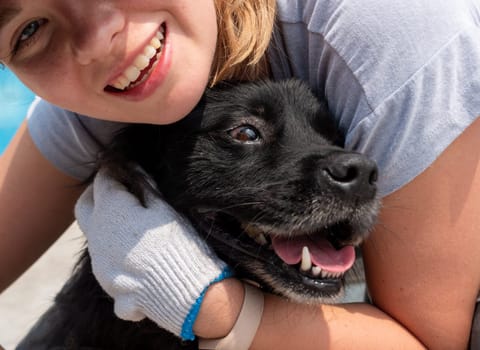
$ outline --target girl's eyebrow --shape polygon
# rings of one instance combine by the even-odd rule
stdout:
[[[21,8],[13,7],[0,7],[0,33],[4,27],[19,13],[21,12]]]

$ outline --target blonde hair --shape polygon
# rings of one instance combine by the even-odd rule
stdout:
[[[211,86],[221,80],[253,80],[267,77],[269,70],[265,54],[271,39],[275,20],[276,0],[215,0],[218,28],[218,41],[212,71]]]

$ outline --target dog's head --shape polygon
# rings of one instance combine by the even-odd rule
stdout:
[[[220,256],[243,276],[257,282],[266,289],[300,302],[324,302],[341,293],[344,273],[354,264],[356,246],[362,241],[375,222],[379,204],[376,194],[377,169],[374,163],[359,153],[345,151],[339,146],[341,142],[326,108],[303,83],[293,80],[284,82],[265,82],[225,85],[208,91],[199,105],[187,118],[169,126],[137,126],[126,130],[117,145],[150,174],[167,200],[178,210],[186,214]]]

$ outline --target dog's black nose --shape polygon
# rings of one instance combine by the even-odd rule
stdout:
[[[350,194],[358,198],[361,197],[370,199],[376,194],[376,184],[378,173],[376,163],[360,154],[354,153],[337,153],[329,163],[323,170],[323,174],[335,188],[339,189],[346,194]]]

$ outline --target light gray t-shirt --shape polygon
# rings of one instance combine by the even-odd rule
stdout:
[[[383,196],[403,186],[428,167],[444,149],[470,125],[480,113],[480,0],[408,0],[396,1],[372,0],[278,0],[278,26],[268,52],[274,79],[294,77],[306,80],[319,97],[326,99],[340,129],[346,136],[346,147],[363,152],[376,161],[379,167],[379,190]],[[40,151],[57,167],[71,176],[82,179],[90,175],[99,146],[108,141],[121,124],[97,120],[60,109],[42,100],[37,100],[29,112],[29,130]]]

